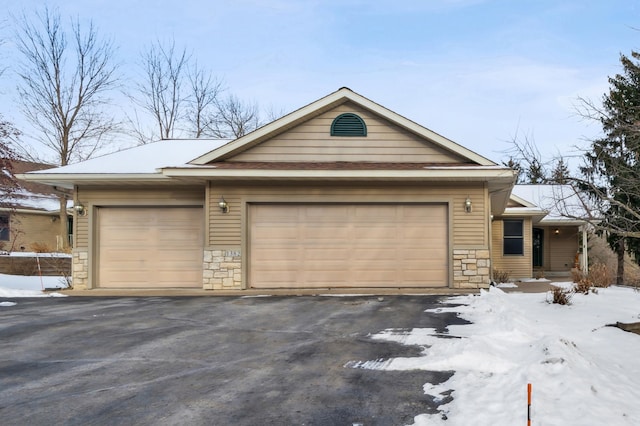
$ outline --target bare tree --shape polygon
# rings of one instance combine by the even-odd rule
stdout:
[[[19,187],[18,182],[13,173],[13,162],[16,158],[15,152],[12,148],[13,143],[20,135],[19,130],[14,127],[12,123],[4,120],[0,113],[0,205],[7,207],[11,207],[13,195]]]
[[[156,139],[172,139],[186,133],[195,138],[207,137],[222,138],[239,137],[254,130],[260,125],[259,110],[256,104],[243,102],[232,94],[221,100],[223,89],[222,82],[214,77],[211,72],[200,67],[184,49],[177,49],[173,40],[167,46],[158,41],[154,42],[143,55],[142,64],[144,72],[144,80],[136,85],[136,94],[130,96],[134,102],[153,118],[155,131],[145,132],[137,113],[129,121],[133,129],[133,134],[142,145]]]
[[[267,108],[266,113],[266,118],[269,122],[274,121],[286,115],[287,115],[287,113],[285,109],[281,107],[276,107],[276,106],[272,104]]]
[[[178,123],[184,116],[183,108],[188,96],[184,87],[189,58],[185,49],[177,50],[173,39],[166,47],[158,39],[142,55],[142,66],[145,80],[136,86],[137,95],[131,96],[134,102],[152,116],[160,139],[170,139],[175,136]],[[139,130],[140,126],[134,126],[140,142],[145,143],[149,140],[155,139],[154,134],[150,137],[140,137],[146,133]]]
[[[216,107],[219,95],[223,90],[221,82],[215,78],[210,72],[206,72],[200,68],[196,62],[193,67],[189,70],[189,79],[191,94],[187,101],[188,105],[185,119],[188,127],[195,138],[199,138],[212,133],[215,127],[216,117]]]
[[[517,166],[518,174],[518,183],[535,184],[540,184],[548,182],[548,164],[544,162],[540,152],[533,138],[526,134],[521,139],[518,135],[518,130],[510,142],[511,146],[507,152],[510,156],[507,165],[513,168]]]
[[[107,115],[103,109],[109,102],[107,93],[117,85],[116,66],[112,63],[113,47],[111,41],[101,41],[92,23],[85,29],[78,20],[71,20],[70,28],[63,27],[59,13],[45,7],[42,12],[36,12],[32,21],[25,13],[18,20],[19,28],[16,35],[17,47],[22,56],[17,73],[20,78],[18,92],[23,112],[36,131],[38,140],[47,148],[53,151],[60,166],[89,158],[104,144],[105,136],[116,128],[113,118]],[[60,196],[60,222],[62,235],[66,236],[68,232],[66,207],[68,195],[63,192]]]
[[[257,104],[243,102],[234,95],[229,95],[227,98],[217,103],[217,114],[214,133],[215,137],[228,138],[234,137],[238,138],[256,129],[261,125],[259,115],[259,110]]]

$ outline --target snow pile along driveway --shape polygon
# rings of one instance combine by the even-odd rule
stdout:
[[[53,276],[22,276],[16,275],[0,274],[0,298],[44,297],[67,297],[57,292],[44,292],[43,289],[62,289],[67,287],[66,283],[63,277]],[[6,302],[0,306],[13,306],[16,304],[11,305]]]
[[[607,325],[615,322],[640,322],[640,293],[631,289],[613,287],[598,290],[598,294],[575,295],[570,306],[548,304],[546,294],[507,294],[496,288],[474,295],[450,298],[448,302],[462,305],[438,310],[458,313],[473,324],[449,326],[447,337],[436,334],[433,329],[389,330],[376,334],[373,338],[423,346],[423,356],[415,358],[395,358],[390,360],[359,363],[356,367],[389,370],[405,370],[456,371],[450,380],[439,385],[424,384],[424,392],[437,400],[443,399],[450,393],[454,400],[440,406],[441,413],[433,415],[421,414],[414,419],[416,425],[501,425],[527,424],[527,382],[533,386],[532,421],[534,425],[637,425],[640,421],[640,359],[640,336]]]

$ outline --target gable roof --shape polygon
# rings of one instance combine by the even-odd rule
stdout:
[[[211,162],[225,160],[281,133],[327,111],[347,102],[352,102],[384,118],[390,122],[433,143],[433,144],[458,155],[482,166],[495,166],[496,163],[422,126],[354,92],[348,88],[344,87],[256,130],[225,145],[211,151],[192,160],[189,164],[196,165],[205,165]]]
[[[21,178],[69,189],[76,185],[133,184],[137,185],[152,184],[201,184],[210,180],[233,180],[242,179],[257,180],[368,181],[397,181],[482,182],[486,184],[491,198],[492,214],[500,214],[505,210],[516,176],[512,169],[499,165],[460,145],[346,88],[341,89],[252,132],[235,140],[165,140],[133,148],[59,168],[23,174]],[[349,102],[412,134],[419,140],[451,153],[463,161],[456,164],[425,163],[419,164],[375,163],[375,167],[368,168],[359,163],[331,162],[322,164],[318,162],[292,163],[274,162],[268,165],[261,165],[256,162],[243,162],[242,168],[234,168],[224,161],[311,119]]]
[[[187,139],[183,140],[163,140],[148,144],[134,147],[66,166],[35,171],[25,174],[20,174],[19,178],[73,189],[73,182],[88,181],[95,183],[102,181],[145,180],[151,180],[156,181],[169,179],[160,172],[160,168],[182,166],[195,157],[223,145],[230,140],[223,139],[213,140],[207,139]]]
[[[577,225],[586,223],[589,216],[588,210],[588,200],[574,189],[571,185],[549,184],[520,184],[514,186],[511,196],[511,200],[515,201],[523,207],[508,207],[505,211],[505,215],[515,215],[519,214],[526,215],[526,212],[533,212],[537,210],[538,214],[531,214],[539,217],[540,224],[555,225]]]

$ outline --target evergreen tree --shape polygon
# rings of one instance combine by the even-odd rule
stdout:
[[[605,201],[601,213],[604,217],[600,227],[606,231],[608,243],[618,256],[617,284],[622,284],[624,271],[623,255],[626,250],[637,258],[640,252],[640,176],[640,53],[632,51],[631,58],[621,54],[622,73],[609,78],[610,90],[603,98],[602,110],[599,115],[605,136],[592,142],[591,150],[585,154],[585,165],[580,169],[585,177],[583,188],[591,193],[596,198]]]
[[[516,184],[520,184],[524,183],[522,180],[522,168],[521,164],[512,157],[511,156],[507,162],[503,161],[503,165],[510,168],[516,172],[517,173],[516,178]]]
[[[544,168],[540,161],[535,157],[528,162],[528,166],[526,170],[526,174],[527,182],[525,183],[534,184],[541,184],[546,182],[546,178]]]
[[[561,156],[557,161],[551,173],[550,183],[559,184],[567,184],[569,180],[570,174],[567,164]]]

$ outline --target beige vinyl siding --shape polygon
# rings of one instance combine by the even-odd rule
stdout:
[[[545,232],[545,247],[544,270],[554,272],[567,271],[573,268],[576,254],[579,248],[579,244],[578,227],[572,226],[570,227],[558,227],[559,234],[555,234],[556,227],[551,227],[543,228]]]
[[[10,241],[4,242],[4,249],[18,251],[32,251],[34,242],[43,245],[53,251],[57,249],[57,238],[60,233],[61,228],[58,216],[52,215],[13,213],[8,213],[10,216]],[[68,238],[65,234],[64,238]]]
[[[310,185],[290,183],[279,185],[250,185],[230,184],[222,186],[211,182],[210,187],[209,246],[220,248],[243,246],[243,223],[245,219],[247,203],[388,203],[392,204],[423,203],[450,203],[450,229],[452,229],[451,242],[455,248],[488,248],[487,221],[488,216],[487,195],[483,184],[451,185],[430,183],[394,185],[349,185],[345,184],[321,185]],[[229,205],[229,213],[222,214],[217,204],[222,195]],[[468,195],[472,199],[473,205],[473,213],[464,212],[464,202]]]
[[[346,161],[369,162],[411,162],[434,163],[456,163],[467,162],[459,156],[443,149],[434,144],[429,144],[419,137],[352,103],[347,103],[335,108],[229,159],[229,161],[300,162],[323,162]],[[339,115],[346,112],[356,113],[365,121],[367,128],[367,137],[330,137],[330,128],[332,121]]]
[[[204,206],[205,192],[204,187],[182,186],[175,186],[171,188],[143,187],[96,188],[86,187],[76,188],[76,200],[86,206],[91,214],[84,216],[78,216],[74,217],[75,230],[74,235],[76,248],[89,248],[89,229],[92,216],[91,211],[93,207],[106,206],[164,206],[168,205],[177,206]]]
[[[510,273],[510,278],[527,278],[532,277],[532,223],[530,218],[523,218],[524,248],[524,255],[503,255],[503,223],[502,218],[497,218],[492,223],[492,261],[494,270],[506,271]],[[519,219],[510,217],[509,219]]]

